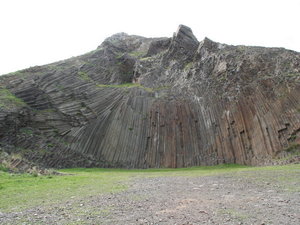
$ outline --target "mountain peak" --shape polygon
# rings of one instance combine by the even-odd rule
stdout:
[[[179,24],[177,31],[174,36],[176,38],[174,39],[179,39],[194,43],[198,43],[198,41],[196,37],[194,35],[191,28],[187,26],[181,24],[180,26]]]

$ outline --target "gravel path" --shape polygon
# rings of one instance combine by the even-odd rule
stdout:
[[[0,214],[0,224],[115,224],[181,224],[265,224],[284,224],[293,225],[300,224],[300,196],[299,192],[300,178],[293,179],[287,186],[269,179],[264,181],[264,177],[277,176],[271,172],[260,174],[252,172],[243,176],[231,174],[199,177],[168,177],[134,178],[129,183],[129,189],[123,192],[89,197],[85,199],[72,199],[59,205],[39,207],[21,212]]]

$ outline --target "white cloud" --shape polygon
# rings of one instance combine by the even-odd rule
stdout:
[[[294,0],[277,1],[259,0],[246,1],[242,0],[207,0],[203,1],[199,0],[154,0],[150,1],[138,0],[106,0],[102,1],[90,0],[42,0],[0,0],[0,74],[6,73],[31,66],[44,64],[74,56],[93,50],[107,37],[115,33],[123,31],[132,34],[147,36],[172,36],[180,23],[191,27],[200,41],[206,36],[215,41],[231,44],[258,45],[272,47],[283,47],[300,51],[300,32],[299,28],[300,15],[298,11],[300,7],[300,0]]]

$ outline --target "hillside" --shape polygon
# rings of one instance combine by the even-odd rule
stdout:
[[[249,165],[273,164],[275,159],[285,158],[299,150],[300,140],[300,53],[280,48],[270,48],[226,45],[207,39],[198,41],[189,28],[181,24],[172,38],[148,38],[120,33],[107,38],[97,49],[84,55],[46,65],[26,69],[0,77],[0,134],[1,150],[11,154],[19,154],[28,160],[45,167],[63,168],[68,167],[113,167],[136,168],[163,167],[182,167],[228,163],[235,163]]]

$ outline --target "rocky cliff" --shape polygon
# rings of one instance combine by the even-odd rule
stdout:
[[[30,68],[0,77],[0,133],[1,149],[11,153],[17,153],[38,164],[50,167],[59,167],[92,166],[138,168],[159,167],[181,167],[227,163],[258,165],[271,163],[275,159],[285,157],[299,148],[300,140],[300,53],[280,48],[273,48],[234,46],[217,43],[206,38],[199,42],[188,27],[181,25],[171,38],[147,38],[120,33],[107,38],[96,50],[81,56],[47,65]]]

